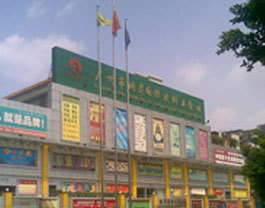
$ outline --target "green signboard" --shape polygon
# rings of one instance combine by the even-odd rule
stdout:
[[[18,134],[25,135],[40,137],[47,137],[47,116],[43,114],[32,112],[7,107],[3,106],[0,106],[0,131],[8,133]]]
[[[204,104],[203,100],[178,91],[154,82],[145,77],[134,74],[130,74],[130,103],[141,107],[179,117],[201,123],[204,123]],[[52,80],[57,83],[92,93],[99,94],[98,73],[98,62],[94,60],[85,57],[63,49],[55,47],[52,52]],[[102,65],[102,95],[106,97],[113,98],[113,67],[103,64]],[[120,101],[126,102],[126,74],[124,71],[117,69],[117,99]]]
[[[130,207],[135,208],[150,208],[150,204],[149,200],[140,200],[138,201],[132,201],[131,205],[133,205]]]

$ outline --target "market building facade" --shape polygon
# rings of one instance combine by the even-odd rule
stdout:
[[[239,151],[217,146],[211,143],[210,136],[210,127],[205,124],[204,104],[203,100],[167,87],[145,76],[130,73],[130,111],[126,110],[126,75],[124,71],[117,70],[117,100],[114,109],[113,94],[113,68],[102,63],[102,123],[103,131],[102,142],[104,146],[104,155],[100,150],[100,119],[98,73],[98,62],[85,57],[63,49],[56,47],[52,51],[52,77],[44,81],[10,95],[0,100],[0,192],[11,191],[15,197],[31,196],[42,197],[48,197],[58,190],[64,192],[101,192],[102,183],[105,192],[115,192],[115,182],[114,178],[115,168],[114,148],[116,139],[118,158],[117,168],[118,176],[118,193],[129,193],[128,177],[129,165],[127,151],[129,138],[131,145],[132,194],[133,198],[149,198],[156,195],[159,204],[168,204],[167,199],[185,199],[186,207],[219,207],[218,200],[230,199],[230,208],[239,206],[236,199],[242,199],[247,203],[251,199],[250,186],[246,177],[240,173],[240,168],[244,163],[244,159]],[[68,205],[72,207],[80,202],[72,200]],[[101,159],[103,155],[104,160],[102,165]],[[102,174],[105,174],[102,182]]]

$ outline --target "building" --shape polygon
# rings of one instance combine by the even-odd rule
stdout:
[[[204,101],[198,98],[167,87],[148,78],[137,74],[130,74],[130,111],[126,112],[126,73],[121,70],[117,70],[117,100],[114,109],[112,67],[102,64],[102,77],[103,81],[102,90],[102,103],[104,156],[100,152],[99,92],[97,62],[77,54],[55,47],[52,52],[52,77],[42,82],[7,96],[0,101],[0,191],[4,191],[8,188],[16,196],[40,196],[47,197],[55,191],[72,192],[82,191],[91,192],[100,192],[103,182],[105,192],[115,191],[114,178],[115,163],[114,158],[115,137],[117,142],[118,160],[118,192],[128,192],[128,173],[129,167],[127,151],[129,137],[131,145],[132,160],[131,164],[132,176],[132,194],[135,199],[157,195],[158,199],[171,198],[186,198],[187,206],[202,207],[204,202],[199,196],[215,196],[219,199],[231,199],[242,198],[250,201],[250,188],[247,178],[240,173],[240,168],[244,162],[243,157],[238,150],[217,146],[211,143],[210,136],[210,127],[205,124]],[[104,160],[101,165],[102,155]]]

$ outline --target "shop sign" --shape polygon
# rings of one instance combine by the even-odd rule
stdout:
[[[99,105],[98,103],[90,102],[90,141],[93,143],[99,144],[100,142],[100,118]],[[102,134],[103,138],[103,144],[105,144],[105,109],[103,104],[101,109],[102,119],[102,124],[103,130]]]
[[[128,193],[129,191],[129,186],[127,185],[119,184],[117,185],[118,193]],[[108,184],[107,187],[107,192],[115,192],[116,190],[115,184]]]
[[[228,183],[229,181],[228,173],[222,172],[214,172],[212,173],[213,181],[215,182],[224,183]]]
[[[202,188],[192,188],[191,190],[191,194],[194,195],[206,195],[206,190]]]
[[[63,182],[62,187],[62,191],[65,192],[81,192],[86,191],[91,192],[95,192],[95,184],[93,183],[74,182]]]
[[[209,159],[208,148],[208,132],[204,130],[200,130],[199,133],[199,138],[200,154],[200,158],[203,160],[207,161]]]
[[[194,132],[194,128],[187,126],[185,128],[185,134],[186,150],[186,154],[187,158],[195,158],[195,147]]]
[[[216,200],[209,200],[209,208],[226,208],[225,202],[224,201]]]
[[[202,208],[202,200],[191,200],[191,208]]]
[[[182,190],[183,189],[179,188],[172,187],[170,188],[171,196],[176,197],[181,197],[182,195]]]
[[[247,198],[247,191],[245,190],[235,190],[235,198]]]
[[[130,104],[138,106],[143,108],[152,110],[185,119],[204,124],[204,104],[203,100],[153,82],[147,78],[134,74],[129,74],[130,84]],[[52,81],[64,85],[96,94],[99,94],[99,85],[97,77],[98,73],[98,63],[95,61],[85,57],[57,47],[52,49]],[[102,94],[104,97],[113,98],[113,67],[108,65],[102,64]],[[117,69],[117,99],[122,102],[127,102],[126,72],[121,70]]]
[[[115,200],[105,199],[104,202],[104,206],[102,207],[101,200],[99,199],[73,199],[72,202],[72,208],[114,208],[116,207],[116,202]]]
[[[128,173],[128,162],[126,161],[118,161],[117,166],[117,171],[121,173]],[[115,172],[115,161],[113,160],[107,160],[106,163],[106,168],[107,172]]]
[[[213,191],[215,195],[221,195],[222,197],[223,193],[223,190],[221,189],[214,189]]]
[[[159,199],[159,206],[166,207],[186,207],[186,201],[185,199],[167,198],[163,198]]]
[[[246,177],[243,175],[239,174],[235,174],[234,177],[234,181],[235,183],[246,184]]]
[[[227,201],[227,208],[238,208],[238,202],[236,201]]]
[[[15,177],[1,176],[0,177],[0,184],[4,186],[15,186],[16,184],[16,178]]]
[[[116,136],[117,148],[123,149],[127,149],[128,147],[128,140],[127,131],[128,127],[127,126],[127,112],[125,110],[121,109],[116,109],[115,115],[116,119]]]
[[[78,170],[82,170],[95,171],[95,159],[94,157],[90,157],[74,155],[69,155],[54,153],[53,158],[54,156],[53,163],[53,168],[71,169]]]
[[[16,165],[27,166],[37,166],[37,151],[33,150],[25,149],[14,148],[4,147],[0,147],[0,164]]]
[[[180,156],[180,128],[178,124],[170,123],[170,132],[171,148],[171,152],[172,156]]]
[[[19,194],[30,194],[34,195],[37,194],[37,180],[19,180],[18,190]]]
[[[147,163],[138,163],[138,173],[139,175],[148,176],[155,176],[162,177],[163,175],[163,166],[161,164]]]
[[[181,179],[182,177],[182,171],[181,167],[173,165],[172,165],[170,169],[170,178],[173,179]]]
[[[80,141],[80,102],[78,98],[72,97],[67,95],[63,95],[62,108],[62,139],[67,141],[78,142]]]
[[[163,153],[164,151],[164,124],[163,120],[157,119],[153,119],[153,148],[155,153]]]
[[[134,130],[135,136],[135,148],[134,146],[135,151],[144,152],[148,151],[147,150],[146,132],[146,116],[141,115],[139,114],[135,114],[134,117],[134,126],[135,132]]]
[[[151,208],[150,205],[149,199],[148,201],[140,200],[138,201],[133,201],[131,202],[132,208]]]
[[[188,175],[190,180],[199,181],[206,181],[207,179],[207,175],[205,170],[195,169],[193,169],[189,168],[188,171]]]
[[[42,114],[34,112],[22,110],[1,106],[0,107],[0,131],[13,134],[27,135],[30,136],[46,138],[47,136],[47,116],[44,114]]]
[[[244,165],[244,158],[242,154],[237,153],[229,151],[223,150],[224,149],[215,148],[214,153],[215,163],[236,166],[240,167]]]

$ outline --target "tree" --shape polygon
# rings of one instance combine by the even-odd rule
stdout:
[[[252,146],[250,145],[245,145],[241,146],[241,148],[242,152],[245,157],[245,165],[243,166],[243,170],[244,174],[248,176],[250,181],[251,186],[254,190],[255,192],[260,198],[263,204],[265,205],[265,191],[264,187],[265,183],[265,134],[258,130],[254,133],[257,139],[257,145]]]
[[[223,147],[224,143],[224,139],[223,138],[218,136],[219,135],[211,135],[211,139],[212,143],[219,145],[222,145]]]
[[[236,4],[230,7],[230,11],[235,17],[229,21],[234,25],[242,23],[244,25],[244,29],[238,29],[240,28],[233,29],[223,32],[219,38],[221,39],[218,45],[218,49],[216,53],[219,55],[225,52],[230,50],[234,52],[237,58],[243,58],[242,62],[241,67],[246,67],[247,71],[251,71],[256,63],[259,63],[263,66],[265,66],[265,14],[264,16],[265,8],[265,0],[249,0],[248,2],[240,4]]]

